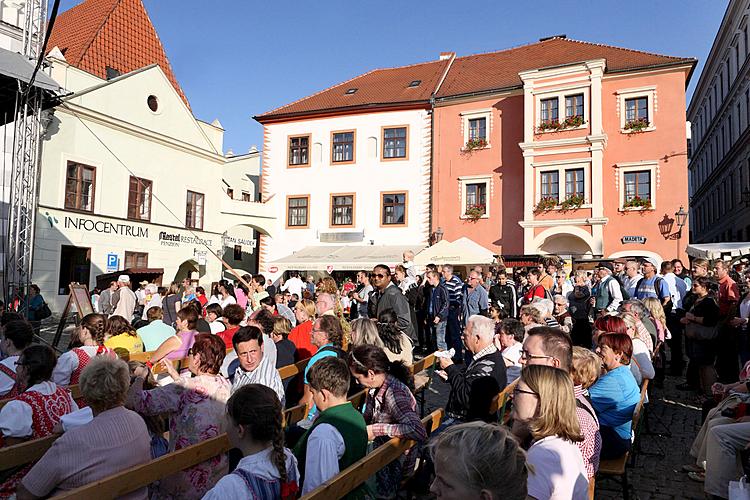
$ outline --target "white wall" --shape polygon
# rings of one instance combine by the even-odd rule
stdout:
[[[429,231],[430,117],[426,109],[350,115],[266,125],[265,130],[263,177],[263,193],[277,214],[277,237],[266,239],[261,256],[261,270],[266,262],[278,259],[306,246],[325,245],[319,241],[319,232],[353,232],[364,231],[364,240],[353,245],[369,245],[371,240],[377,245],[425,245]],[[407,227],[380,227],[381,195],[383,191],[408,191]],[[408,148],[408,160],[382,161],[381,126],[393,127],[409,125]],[[356,193],[355,212],[355,224],[353,228],[338,229],[330,226],[330,193]],[[356,130],[356,158],[353,164],[331,164],[331,131]],[[287,195],[310,195],[309,229],[285,229]],[[287,136],[311,134],[310,146],[311,166],[304,168],[287,168]]]

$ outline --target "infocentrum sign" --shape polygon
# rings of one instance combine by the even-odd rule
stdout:
[[[73,217],[65,216],[64,221],[64,227],[67,229],[74,229],[105,234],[110,234],[135,237],[136,238],[148,238],[148,228],[124,223],[116,223],[104,221],[95,221],[91,219],[79,217]]]

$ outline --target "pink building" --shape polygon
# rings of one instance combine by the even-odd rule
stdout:
[[[650,53],[554,37],[536,43],[497,52],[463,57],[453,56],[446,76],[435,95],[434,107],[432,201],[432,231],[441,230],[448,241],[465,235],[498,254],[549,254],[615,257],[637,255],[684,258],[689,227],[678,228],[675,212],[688,209],[687,147],[684,91],[697,60]]]

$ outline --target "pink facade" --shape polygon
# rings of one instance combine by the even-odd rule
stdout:
[[[688,211],[685,99],[686,81],[694,65],[687,63],[609,73],[608,59],[604,55],[579,62],[517,72],[524,85],[495,92],[484,92],[481,98],[460,95],[439,97],[434,110],[433,231],[441,228],[449,241],[465,235],[499,254],[542,254],[546,253],[616,257],[634,255],[684,259],[689,228],[686,223],[679,238],[675,214],[681,207]],[[486,213],[477,219],[466,217],[473,205],[484,205]],[[473,139],[483,134],[487,144],[466,152]],[[562,123],[568,118],[568,127],[557,130],[539,130],[549,123]],[[542,210],[545,199],[555,199]]]

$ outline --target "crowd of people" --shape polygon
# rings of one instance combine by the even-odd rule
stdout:
[[[132,493],[130,498],[293,498],[309,492],[393,437],[413,440],[418,444],[349,494],[348,498],[394,498],[403,480],[411,477],[419,459],[424,483],[437,498],[587,498],[601,460],[621,457],[633,447],[633,416],[646,379],[658,386],[666,373],[686,378],[680,388],[706,397],[705,422],[691,451],[696,461],[684,468],[692,480],[704,481],[707,494],[727,499],[729,482],[742,475],[736,460],[750,440],[750,418],[744,416],[750,390],[750,355],[747,332],[750,315],[750,272],[696,258],[687,270],[680,261],[627,260],[601,261],[592,268],[566,272],[558,259],[546,258],[536,267],[510,270],[500,266],[475,266],[462,279],[452,265],[430,265],[418,270],[406,252],[402,263],[358,272],[355,280],[313,279],[295,272],[273,285],[260,274],[217,283],[209,293],[187,281],[162,288],[145,281],[133,292],[127,274],[92,296],[96,312],[82,318],[66,350],[58,356],[50,347],[34,343],[34,329],[28,319],[7,311],[1,317],[0,397],[8,399],[0,410],[0,431],[5,446],[61,433],[41,460],[1,474],[1,494],[34,499],[82,486],[133,466],[227,433],[232,449]],[[439,376],[449,389],[444,420],[429,439],[417,409],[412,363],[434,351]],[[294,426],[283,426],[282,410],[306,404],[306,416]],[[301,377],[282,379],[277,369],[308,359]],[[498,407],[496,396],[513,382],[509,408]],[[347,399],[363,389],[367,395],[361,412]],[[150,352],[149,362],[125,361],[132,353]],[[77,384],[81,396],[74,400],[67,388]]]

